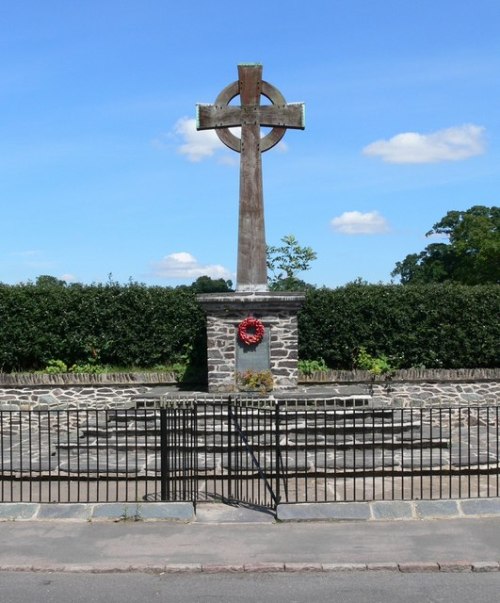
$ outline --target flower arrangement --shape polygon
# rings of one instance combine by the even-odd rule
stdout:
[[[272,391],[274,383],[271,371],[267,370],[263,371],[258,371],[248,370],[246,371],[237,373],[237,384],[241,392],[242,391],[257,391],[261,393]]]

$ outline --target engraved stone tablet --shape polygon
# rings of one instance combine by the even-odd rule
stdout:
[[[267,328],[261,341],[255,345],[248,345],[239,340],[238,336],[236,334],[236,370],[238,373],[248,371],[265,371],[270,370],[270,354],[269,329]]]

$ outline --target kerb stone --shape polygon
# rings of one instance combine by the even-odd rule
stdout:
[[[460,506],[464,515],[500,515],[500,499],[496,498],[487,498],[483,499],[472,499],[460,501]]]
[[[374,519],[391,519],[395,520],[400,519],[413,519],[413,510],[410,502],[394,501],[380,502],[371,503],[372,515]]]
[[[443,500],[437,501],[418,501],[414,503],[416,513],[419,518],[425,519],[434,518],[455,517],[460,514],[456,500]]]
[[[369,505],[366,503],[304,503],[299,505],[289,504],[284,504],[278,505],[277,512],[277,519],[283,521],[307,521],[330,520],[367,520],[371,517]]]
[[[189,522],[193,520],[195,516],[193,503],[147,503],[143,505],[138,505],[137,512],[137,518],[146,521],[165,520]]]
[[[29,520],[34,519],[39,509],[39,505],[35,503],[2,503],[0,506],[0,520]]]
[[[73,504],[69,503],[67,504],[40,504],[38,513],[36,518],[40,520],[60,520],[64,519],[73,520],[89,520],[90,510],[89,505],[83,504]]]

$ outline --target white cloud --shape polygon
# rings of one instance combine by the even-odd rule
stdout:
[[[363,154],[370,156],[380,157],[383,161],[390,163],[411,163],[415,164],[424,163],[435,163],[445,161],[457,161],[485,153],[485,127],[469,124],[465,125],[448,128],[428,134],[421,134],[413,132],[401,133],[388,140],[379,140],[370,144],[363,149]]]
[[[366,234],[381,234],[390,231],[389,225],[385,218],[376,211],[364,213],[357,211],[351,211],[345,212],[341,215],[332,219],[331,224],[335,231],[345,234],[351,235]]]
[[[72,282],[76,282],[77,280],[76,276],[72,274],[68,273],[69,274],[64,274],[58,277],[59,279],[64,281],[68,283]]]
[[[205,158],[213,156],[216,151],[225,147],[216,134],[215,130],[210,130],[196,131],[196,120],[193,118],[183,117],[178,120],[174,127],[174,133],[182,138],[184,142],[178,148],[179,153],[186,156],[189,161],[194,162],[198,162]]]
[[[196,258],[188,252],[176,252],[165,257],[159,262],[155,263],[153,267],[154,275],[162,278],[183,280],[190,279],[194,280],[201,276],[205,275],[215,279],[221,278],[226,279],[231,278],[231,274],[226,268],[221,265],[205,265],[199,264]]]
[[[219,164],[232,166],[239,165],[239,154],[233,151],[229,151],[218,137],[215,130],[204,130],[198,131],[196,128],[196,121],[194,118],[182,117],[175,123],[172,133],[162,135],[151,141],[152,145],[159,150],[164,149],[168,144],[167,140],[174,138],[181,138],[183,142],[177,149],[180,154],[185,155],[190,162],[199,162],[205,159],[213,156],[219,151],[226,149],[227,153],[220,155],[217,160]],[[280,141],[276,147],[279,151],[283,153],[288,151],[288,147],[284,141]],[[241,138],[241,127],[233,127],[228,130],[238,138]]]

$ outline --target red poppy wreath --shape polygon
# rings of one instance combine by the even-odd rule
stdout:
[[[259,320],[253,317],[248,317],[241,322],[238,327],[238,335],[240,340],[247,345],[252,345],[260,343],[262,341],[265,331],[263,323]]]

